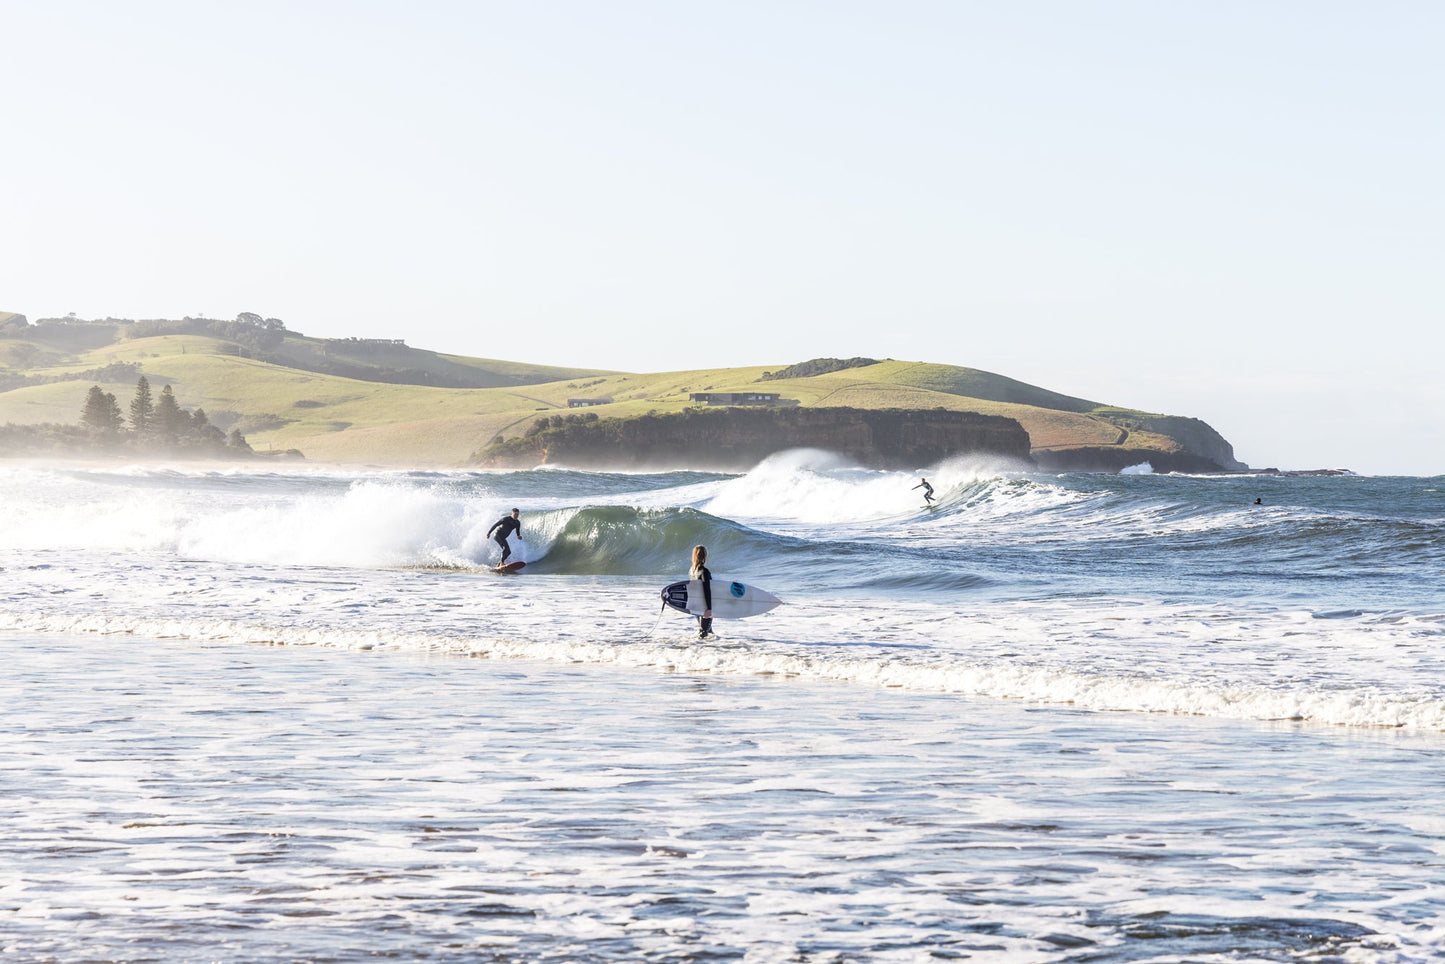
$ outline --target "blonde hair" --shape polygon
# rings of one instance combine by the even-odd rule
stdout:
[[[696,570],[702,567],[706,563],[707,552],[705,546],[701,545],[696,545],[692,551],[692,568]]]

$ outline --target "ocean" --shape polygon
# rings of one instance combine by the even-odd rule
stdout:
[[[13,961],[331,961],[1046,962],[1427,961],[1445,952],[1445,478],[1038,474],[1022,466],[963,459],[924,469],[940,501],[925,508],[915,473],[868,470],[806,450],[776,456],[746,474],[343,470],[312,467],[0,465],[0,794],[0,949]],[[718,640],[697,642],[695,621],[661,606],[660,588],[685,576],[693,544],[706,544],[715,579],[760,585],[785,601],[767,615],[717,623]],[[520,508],[522,574],[496,575],[488,527]]]

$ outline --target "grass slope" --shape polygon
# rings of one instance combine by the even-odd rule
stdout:
[[[312,460],[390,465],[458,466],[495,437],[520,435],[537,417],[568,412],[568,398],[607,398],[611,402],[589,410],[603,417],[683,410],[692,392],[768,390],[800,405],[828,407],[948,409],[1011,417],[1023,424],[1037,450],[1090,446],[1121,446],[1126,449],[1178,451],[1169,417],[1101,405],[974,369],[918,362],[891,361],[804,378],[758,381],[779,365],[653,373],[625,373],[548,367],[288,335],[279,356],[294,364],[284,365],[232,355],[223,340],[203,335],[172,334],[94,345],[94,334],[65,333],[65,338],[0,339],[0,367],[34,376],[71,379],[0,392],[0,423],[77,422],[90,382],[73,376],[117,362],[137,363],[156,391],[169,383],[183,408],[204,408],[214,424],[240,428],[257,450],[298,448]],[[474,387],[440,387],[384,381],[402,370],[415,378],[475,379]],[[126,409],[135,387],[132,379],[103,385]],[[366,379],[312,370],[336,366],[364,371]]]
[[[268,359],[286,367],[372,381],[459,388],[493,388],[552,381],[588,374],[592,371],[442,354],[403,345],[392,345],[373,342],[314,338],[288,333],[281,345],[268,353]]]

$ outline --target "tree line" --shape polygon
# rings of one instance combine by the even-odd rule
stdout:
[[[122,443],[145,449],[184,450],[213,454],[252,454],[252,449],[239,429],[233,429],[228,435],[210,422],[203,409],[187,410],[179,405],[169,384],[163,386],[158,396],[154,396],[148,379],[142,375],[138,380],[135,393],[129,404],[128,416],[122,410],[115,396],[95,384],[88,390],[79,422],[99,444],[115,446]]]

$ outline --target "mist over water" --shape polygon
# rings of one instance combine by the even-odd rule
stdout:
[[[863,469],[821,452],[788,452],[746,473],[215,471],[182,467],[0,467],[0,631],[9,665],[0,785],[22,802],[2,819],[0,906],[18,916],[18,951],[69,959],[83,946],[165,955],[240,934],[237,957],[363,960],[420,946],[417,959],[578,960],[836,960],[855,959],[1140,960],[1420,960],[1443,947],[1445,825],[1433,814],[1445,731],[1445,479],[1039,475],[1015,466],[961,460],[906,473]],[[699,646],[691,620],[662,610],[657,591],[684,575],[692,545],[707,544],[715,578],[758,584],[785,600],[768,615],[717,624],[722,640]],[[515,505],[522,513],[520,577],[490,573],[500,551],[485,532]],[[303,898],[285,890],[295,876],[318,882]],[[939,501],[928,508],[915,487],[926,474]]]

